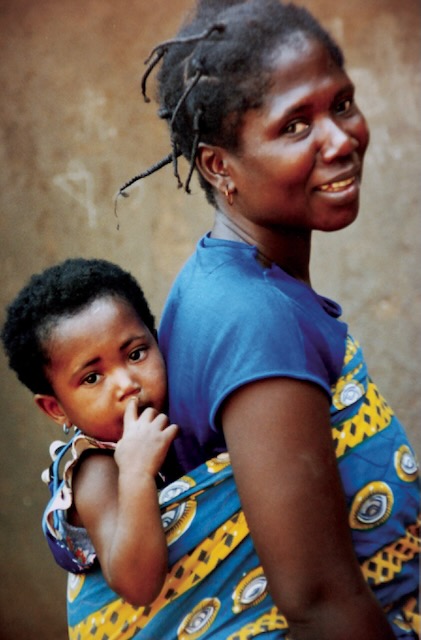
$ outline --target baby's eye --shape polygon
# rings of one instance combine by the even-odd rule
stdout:
[[[308,123],[302,120],[296,120],[290,123],[284,128],[283,133],[290,135],[298,135],[305,132],[309,127]]]
[[[138,347],[132,351],[131,351],[129,355],[129,359],[134,362],[140,361],[144,359],[146,355],[146,348],[147,347],[143,346],[142,347]]]
[[[347,98],[342,100],[336,105],[335,109],[336,113],[341,114],[345,114],[349,112],[352,108],[354,105],[354,99],[352,98]]]
[[[88,385],[93,385],[97,383],[100,379],[100,375],[97,373],[91,373],[84,377],[84,378],[82,382],[83,384]]]

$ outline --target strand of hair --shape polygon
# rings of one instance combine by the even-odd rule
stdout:
[[[166,52],[170,46],[174,45],[183,44],[187,44],[195,42],[200,40],[205,39],[211,35],[215,31],[222,33],[226,28],[225,24],[221,23],[217,24],[211,26],[199,34],[193,36],[189,36],[171,39],[163,42],[155,46],[151,51],[149,55],[145,61],[145,64],[148,64],[153,55],[161,49],[165,49]]]
[[[141,82],[141,90],[143,98],[146,103],[150,102],[150,98],[146,95],[146,86],[147,80],[152,71],[166,53],[166,49],[163,48],[161,51],[157,52],[155,59],[151,62],[142,77]],[[150,55],[145,63],[149,61],[151,57]]]
[[[138,174],[132,178],[123,185],[119,189],[114,199],[114,213],[116,218],[118,218],[118,214],[117,209],[118,205],[118,201],[120,197],[129,197],[129,194],[124,191],[131,186],[136,182],[154,173],[163,167],[169,164],[174,161],[174,153],[181,155],[181,151],[175,151],[173,146],[173,151],[162,159],[143,172]],[[117,230],[119,227],[117,225]]]
[[[190,188],[190,184],[192,176],[194,171],[197,152],[198,147],[200,139],[200,119],[202,115],[202,109],[198,109],[194,115],[193,128],[195,134],[192,147],[192,154],[191,152],[189,171],[185,184],[185,189],[186,193],[191,193]]]
[[[174,123],[176,117],[181,106],[185,101],[189,94],[195,86],[199,81],[203,73],[202,69],[198,68],[195,73],[190,80],[188,85],[185,89],[178,102],[175,108],[170,121],[171,130]]]
[[[171,133],[171,143],[173,151],[172,153],[173,167],[173,173],[175,177],[177,180],[177,184],[178,188],[182,188],[183,184],[180,177],[178,169],[178,158],[181,154],[182,153],[178,151],[177,144],[174,138],[173,133]]]
[[[167,52],[169,47],[173,45],[184,44],[188,44],[208,38],[215,30],[219,33],[223,33],[226,27],[222,22],[209,27],[204,31],[197,35],[172,39],[162,42],[154,47],[146,59],[144,63],[148,65],[146,70],[141,79],[141,85],[142,95],[146,103],[151,101],[150,100],[146,93],[146,88],[147,80],[152,71],[162,58]],[[152,59],[154,55],[156,57]]]

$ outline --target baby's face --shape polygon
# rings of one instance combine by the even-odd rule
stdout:
[[[138,400],[140,412],[147,407],[152,407],[161,412],[165,409],[167,389],[165,365],[156,341],[134,310],[126,301],[115,297],[104,297],[96,300],[72,317],[62,319],[52,331],[47,347],[50,360],[47,370],[55,395],[66,416],[68,424],[74,424],[87,434],[104,441],[118,441],[122,434],[124,413],[129,400],[135,396]]]

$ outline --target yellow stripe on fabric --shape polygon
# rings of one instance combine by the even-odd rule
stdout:
[[[145,627],[149,619],[170,603],[194,586],[212,572],[218,564],[232,553],[235,548],[246,538],[249,532],[243,512],[240,512],[229,519],[199,545],[194,550],[190,555],[186,555],[171,568],[159,597],[150,606],[136,608],[119,598],[101,609],[91,614],[84,620],[73,627],[69,627],[69,640],[101,640],[105,637],[109,640],[128,640]]]
[[[281,615],[276,607],[274,607],[267,613],[262,615],[255,621],[244,626],[240,631],[236,632],[228,637],[227,640],[249,640],[266,632],[278,630],[283,630],[288,629],[288,624],[285,617]]]
[[[375,384],[370,381],[369,382],[365,398],[357,414],[337,427],[332,427],[332,436],[334,443],[337,458],[341,457],[367,439],[375,435],[387,427],[388,427],[394,414],[392,410],[379,392]]]
[[[421,616],[418,611],[418,606],[417,599],[414,597],[408,600],[403,606],[401,610],[403,621],[405,626],[403,627],[407,632],[411,631],[415,631],[421,637]],[[394,620],[395,624],[399,624],[400,620]]]
[[[361,566],[364,577],[371,586],[377,586],[393,580],[396,574],[401,572],[403,564],[413,559],[421,551],[420,536],[420,527],[421,519],[407,528],[405,535],[380,550],[374,555],[366,560]]]
[[[346,339],[346,346],[344,358],[344,366],[346,366],[350,362],[357,352],[360,347],[359,343],[349,335],[348,335]]]
[[[241,511],[228,520],[211,535],[202,542],[193,552],[176,563],[172,569],[169,578],[166,582],[165,600],[172,599],[181,595],[202,580],[213,571],[220,562],[230,555],[235,548],[248,536],[249,532],[243,512]]]

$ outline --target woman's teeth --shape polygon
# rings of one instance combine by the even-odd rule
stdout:
[[[319,188],[320,191],[328,192],[332,192],[339,191],[347,187],[352,184],[355,180],[355,177],[351,177],[351,178],[344,180],[336,182],[329,183],[321,186]]]

